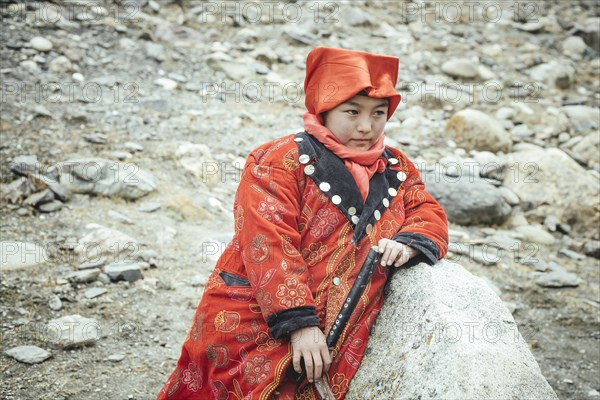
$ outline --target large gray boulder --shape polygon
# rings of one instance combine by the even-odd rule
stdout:
[[[508,168],[503,184],[519,196],[522,202],[529,204],[530,216],[536,216],[540,222],[548,215],[555,215],[561,223],[571,224],[575,230],[583,234],[597,232],[600,221],[600,207],[598,203],[598,190],[600,183],[598,178],[581,166],[562,150],[555,148],[549,148],[545,149],[531,144],[519,144],[509,157],[512,161]]]
[[[473,176],[452,177],[434,172],[426,172],[422,176],[426,189],[443,207],[447,215],[448,220],[454,223],[465,225],[490,224],[503,224],[511,214],[511,206],[507,203],[501,190],[484,179]]]
[[[457,264],[442,260],[433,267],[425,264],[397,270],[386,288],[386,299],[372,331],[361,367],[351,382],[346,398],[350,400],[367,399],[458,399],[549,400],[558,398],[541,373],[538,365],[521,335],[511,314],[491,288],[480,278],[476,277]]]

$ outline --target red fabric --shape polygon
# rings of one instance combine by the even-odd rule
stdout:
[[[446,254],[448,243],[447,221],[443,210],[425,190],[418,171],[398,149],[388,148],[399,161],[392,169],[405,172],[407,178],[369,233],[355,247],[351,242],[353,228],[337,208],[304,172],[292,134],[258,147],[248,158],[234,201],[235,235],[218,261],[206,284],[176,367],[158,396],[159,400],[183,399],[204,400],[210,399],[225,400],[318,399],[313,385],[309,385],[305,379],[299,383],[291,365],[292,349],[289,339],[274,339],[270,334],[265,318],[272,313],[301,306],[314,306],[323,332],[329,331],[371,247],[382,238],[391,238],[399,232],[418,232],[435,242],[440,250],[439,259]],[[333,363],[326,377],[337,399],[343,399],[351,381],[359,367],[368,341],[370,330],[383,304],[383,291],[390,268],[378,266],[348,324],[350,328],[344,332],[332,354]],[[252,286],[228,286],[219,275],[222,270],[248,280]],[[334,275],[342,280],[338,286],[332,283]]]
[[[234,205],[235,235],[217,262],[207,282],[175,369],[158,395],[158,399],[225,400],[319,399],[316,389],[303,378],[300,382],[292,366],[292,346],[288,339],[275,339],[270,333],[266,318],[303,306],[314,306],[319,322],[319,327],[325,334],[329,331],[371,247],[384,238],[390,239],[399,232],[416,232],[432,240],[439,248],[439,259],[445,255],[448,247],[448,225],[443,208],[425,191],[418,170],[398,149],[388,148],[399,163],[388,168],[406,174],[407,178],[369,232],[356,244],[352,243],[353,226],[305,172],[292,134],[260,146],[249,155],[236,194]],[[395,92],[398,58],[337,49],[316,48],[308,57],[305,87],[308,112],[316,116],[366,89],[370,97],[389,98],[388,120],[399,103],[400,95]],[[383,304],[383,291],[390,268],[378,266],[336,346],[332,352],[333,364],[325,376],[337,400],[343,399],[363,357],[371,328]],[[308,117],[307,130],[327,143],[348,162],[359,185],[383,166],[378,157],[383,149],[381,141],[363,155],[347,151],[330,142],[327,133],[316,125],[322,121]],[[251,286],[228,284],[220,277],[221,271],[247,280]],[[334,81],[333,92],[328,91]]]
[[[317,117],[314,114],[304,113],[304,129],[322,143],[326,147],[343,160],[345,165],[351,173],[354,178],[361,193],[364,202],[367,197],[369,189],[369,182],[371,178],[376,172],[380,173],[385,170],[386,160],[382,155],[385,148],[383,133],[378,140],[370,149],[365,151],[352,149],[340,143],[336,136],[327,128],[320,123]]]
[[[390,56],[373,54],[365,52],[335,48],[317,47],[309,53],[306,63],[306,75],[304,85],[306,107],[309,113],[316,115],[322,124],[320,114],[333,108],[366,89],[367,95],[374,98],[389,98],[389,105],[387,119],[391,117],[401,100],[401,96],[395,89],[398,74],[399,58]]]

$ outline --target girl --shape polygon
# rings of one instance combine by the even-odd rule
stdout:
[[[342,49],[317,47],[308,56],[306,66],[304,132],[288,135],[260,146],[248,156],[234,202],[235,234],[209,278],[176,367],[157,399],[215,399],[219,400],[320,399],[313,383],[317,378],[326,380],[337,400],[343,398],[360,364],[371,328],[383,303],[383,288],[391,268],[423,261],[432,265],[447,253],[448,227],[444,210],[425,190],[418,171],[401,151],[384,145],[384,127],[401,100],[395,89],[398,70],[398,58]],[[325,339],[372,245],[379,245],[382,258],[337,344],[330,354]]]

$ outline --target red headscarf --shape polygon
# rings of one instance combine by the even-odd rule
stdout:
[[[364,90],[369,97],[389,99],[387,121],[391,117],[401,100],[401,96],[395,89],[397,78],[399,61],[397,57],[378,55],[360,51],[321,47],[317,47],[308,54],[306,65],[306,76],[304,84],[305,104],[308,111],[304,116],[304,129],[335,154],[342,159],[354,178],[364,200],[368,195],[369,181],[375,172],[382,172],[385,168],[385,159],[381,156],[384,149],[384,135],[368,150],[364,151],[351,149],[341,143],[333,133],[323,125],[321,114],[336,107]]]

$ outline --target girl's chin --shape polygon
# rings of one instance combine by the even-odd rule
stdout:
[[[371,146],[371,145],[370,141],[361,141],[351,140],[345,145],[348,147],[352,149],[359,150],[368,150]]]

